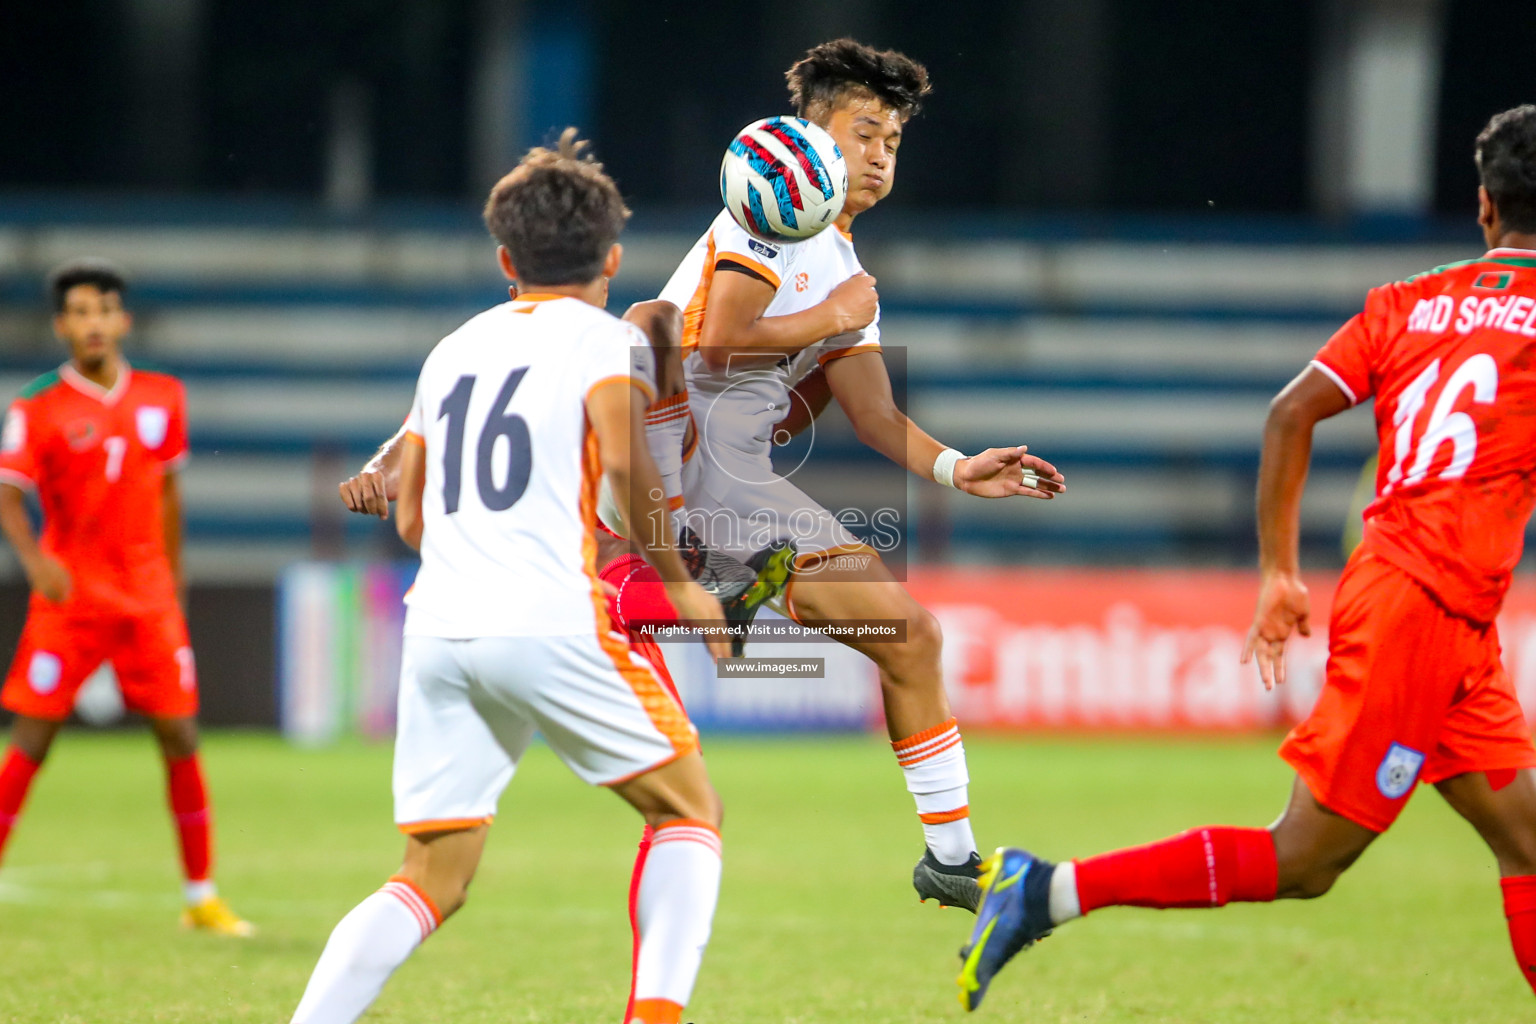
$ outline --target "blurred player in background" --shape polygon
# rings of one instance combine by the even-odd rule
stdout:
[[[1536,989],[1536,748],[1501,657],[1495,621],[1519,559],[1536,492],[1536,105],[1495,115],[1476,141],[1480,221],[1490,252],[1369,292],[1364,312],[1347,323],[1274,401],[1266,424],[1258,503],[1262,588],[1242,660],[1256,655],[1265,689],[1285,681],[1284,645],[1293,632],[1310,635],[1309,600],[1298,570],[1299,514],[1315,423],[1374,397],[1380,459],[1374,501],[1366,508],[1364,538],[1343,572],[1332,608],[1325,686],[1311,715],[1289,734],[1279,753],[1298,773],[1287,809],[1269,829],[1208,827],[1146,846],[1054,866],[1019,849],[1000,850],[988,863],[986,896],[960,978],[962,1002],[973,1009],[1003,962],[1057,925],[1106,906],[1196,907],[1321,896],[1397,817],[1419,781],[1430,783],[1481,835],[1496,858],[1510,937],[1522,976]]]
[[[691,579],[674,544],[658,471],[643,446],[644,408],[654,394],[654,360],[642,332],[602,311],[622,254],[617,239],[628,215],[617,189],[597,164],[579,157],[574,128],[566,130],[557,151],[535,149],[493,189],[485,213],[504,273],[522,284],[517,297],[476,317],[437,345],[422,367],[401,461],[397,531],[422,554],[421,569],[407,601],[394,779],[397,824],[409,837],[402,871],[347,915],[333,932],[294,1017],[305,1024],[352,1022],[370,1005],[393,970],[464,901],[499,800],[535,730],[583,781],[608,787],[639,810],[656,834],[637,886],[638,949],[627,1024],[678,1024],[707,943],[720,879],[720,810],[685,712],[656,671],[610,628],[595,565],[597,492],[602,475],[679,613],[689,619],[720,620],[720,604]]]
[[[797,115],[827,129],[848,163],[847,200],[834,228],[795,244],[770,244],[750,235],[723,211],[684,259],[661,295],[684,311],[683,349],[693,420],[703,425],[700,451],[683,469],[687,512],[708,547],[742,559],[765,530],[799,550],[785,601],[791,616],[810,626],[834,620],[899,620],[907,623],[904,643],[844,642],[869,657],[879,668],[888,733],[922,824],[926,847],[912,879],[921,898],[976,909],[979,858],[970,826],[964,748],[943,687],[939,626],[894,577],[873,549],[858,541],[834,516],[772,469],[770,450],[787,410],[793,412],[792,388],[821,370],[820,385],[844,410],[861,441],[918,476],[985,497],[1052,497],[1064,489],[1059,472],[1021,447],[991,449],[969,458],[931,438],[896,407],[880,347],[878,294],[853,251],[851,223],[891,193],[904,127],[930,89],[926,69],[904,55],[842,39],[816,46],[786,73]]]
[[[123,303],[125,280],[111,264],[83,259],[58,268],[49,279],[56,335],[69,347],[70,361],[30,383],[8,412],[0,445],[0,528],[14,549],[32,590],[27,620],[0,702],[17,716],[0,773],[0,852],[20,812],[29,788],[83,683],[104,660],[112,662],[127,708],[147,716],[165,759],[170,805],[177,828],[185,877],[183,925],[243,937],[254,931],[219,898],[212,879],[211,808],[198,755],[196,673],[182,606],[181,513],[177,472],[188,455],[184,389],[173,376],[131,368],[118,347],[132,325]],[[44,526],[40,541],[34,534],[22,492],[35,492],[42,506]]]

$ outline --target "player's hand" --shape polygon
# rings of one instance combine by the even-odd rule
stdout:
[[[28,581],[32,590],[51,603],[60,604],[67,600],[72,591],[72,578],[67,568],[58,560],[46,554],[40,554],[35,562],[27,570]]]
[[[362,514],[372,514],[381,519],[388,519],[390,510],[390,498],[385,472],[370,462],[358,474],[339,484],[339,495],[349,511]]]
[[[1004,448],[991,448],[956,463],[953,476],[955,486],[966,493],[989,498],[1024,496],[1048,500],[1065,491],[1064,476],[1051,464],[1028,453],[1027,445]]]
[[[862,272],[847,279],[834,288],[824,301],[839,318],[839,333],[857,330],[869,325],[878,313],[878,294],[875,287],[876,278]]]
[[[1266,691],[1285,682],[1284,646],[1293,631],[1303,636],[1310,636],[1310,602],[1307,589],[1296,574],[1287,572],[1265,573],[1254,618],[1240,660],[1243,665],[1256,656],[1261,677]]]
[[[682,622],[715,627],[709,630],[704,637],[707,648],[715,659],[727,657],[730,651],[730,640],[725,628],[725,614],[718,600],[697,583],[690,581],[685,583],[667,583],[666,588],[667,595]]]

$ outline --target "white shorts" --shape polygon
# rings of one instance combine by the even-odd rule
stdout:
[[[537,730],[565,764],[587,783],[612,786],[698,749],[697,736],[681,707],[651,666],[615,635],[453,639],[411,635],[404,637],[393,775],[395,822],[405,833],[472,826],[489,822],[522,754]]]
[[[759,458],[722,446],[711,447],[706,439],[683,465],[684,521],[711,548],[743,561],[772,543],[789,540],[796,547],[798,567],[824,554],[871,550],[840,523],[837,518],[789,480],[774,473],[766,455]]]

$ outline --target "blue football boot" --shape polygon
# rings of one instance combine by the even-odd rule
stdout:
[[[1018,848],[999,848],[980,868],[981,903],[969,943],[960,951],[962,969],[957,979],[961,1004],[971,1012],[978,1008],[994,976],[1014,956],[1051,932],[1052,928],[1049,913],[1049,886],[1055,865]]]

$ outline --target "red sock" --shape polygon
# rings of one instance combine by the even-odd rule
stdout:
[[[646,823],[641,837],[629,887],[628,904],[629,918],[632,931],[632,966],[631,987],[622,1024],[629,1024],[634,1014],[636,973],[641,940],[638,918],[638,907],[641,878],[654,835],[655,829]]]
[[[166,761],[169,801],[179,838],[185,877],[190,882],[206,881],[210,878],[211,860],[211,816],[206,788],[198,756],[194,754],[183,759]]]
[[[1536,991],[1536,876],[1503,877],[1500,882],[1509,932],[1516,960],[1527,983]]]
[[[1107,906],[1139,906],[1161,908],[1222,906],[1230,901],[1267,902],[1275,899],[1277,888],[1277,864],[1273,840],[1267,829],[1212,827],[1193,830],[1149,845],[1113,852],[1076,862],[1076,879],[1082,913]]]
[[[610,613],[621,631],[626,631],[630,623],[643,621],[669,623],[676,622],[677,614],[666,594],[665,587],[656,571],[639,555],[624,555],[613,560],[601,569],[599,576],[619,590],[618,596],[610,599]]]
[[[9,835],[19,815],[34,777],[40,764],[33,761],[17,748],[12,746],[7,749],[3,764],[0,764],[0,854],[2,854]]]

